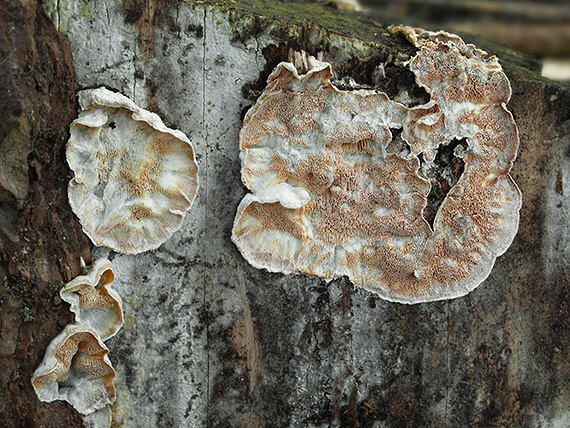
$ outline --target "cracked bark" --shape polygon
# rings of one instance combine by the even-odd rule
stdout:
[[[9,180],[1,183],[0,222],[0,382],[0,425],[8,427],[27,426],[80,426],[81,418],[69,404],[58,402],[50,405],[38,402],[30,384],[31,373],[39,363],[48,344],[71,319],[71,315],[57,297],[58,288],[81,271],[80,256],[90,263],[89,243],[67,203],[67,181],[69,172],[63,156],[68,127],[75,115],[75,76],[68,42],[56,29],[39,4],[14,0],[0,3],[0,53],[10,49],[12,53],[5,59],[0,69],[0,111],[3,118],[0,133],[0,157],[11,160],[13,164],[3,165],[0,175]],[[27,173],[16,176],[9,171],[20,164]],[[12,214],[14,222],[7,221]],[[14,134],[19,138],[11,139]]]

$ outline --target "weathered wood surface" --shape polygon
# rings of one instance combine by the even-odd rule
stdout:
[[[108,344],[112,361],[118,371],[118,399],[111,412],[117,426],[181,426],[306,427],[344,426],[411,427],[566,426],[570,418],[570,295],[570,89],[536,77],[536,63],[526,57],[477,41],[481,48],[499,54],[514,91],[509,107],[519,126],[521,146],[512,174],[523,193],[520,230],[510,250],[498,259],[490,278],[469,295],[460,299],[411,306],[386,302],[342,279],[327,283],[314,278],[266,273],[247,265],[229,239],[236,207],[245,193],[239,173],[238,135],[243,115],[258,96],[271,69],[293,49],[324,54],[339,76],[352,76],[359,83],[376,84],[391,95],[413,87],[409,72],[394,64],[413,55],[413,47],[369,19],[301,3],[214,2],[208,3],[100,0],[47,2],[46,9],[71,46],[72,65],[67,42],[35,3],[12,0],[0,5],[2,106],[1,149],[2,169],[1,283],[0,426],[80,426],[80,417],[65,403],[42,404],[36,400],[28,380],[49,342],[72,317],[57,297],[60,285],[80,271],[80,256],[90,262],[89,243],[65,201],[69,174],[63,152],[69,123],[75,116],[74,84],[78,89],[103,85],[119,91],[162,117],[166,124],[187,134],[196,147],[202,186],[181,230],[160,249],[136,256],[109,254],[118,271],[116,287],[125,302],[126,325]],[[385,63],[386,79],[374,80],[373,70],[380,63]],[[109,253],[103,249],[94,249],[94,258]],[[13,172],[16,161],[26,173]]]

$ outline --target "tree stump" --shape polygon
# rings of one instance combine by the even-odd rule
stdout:
[[[338,79],[346,77],[394,96],[403,91],[422,96],[405,64],[417,51],[410,43],[364,15],[301,2],[221,1],[202,2],[115,0],[25,2],[9,0],[0,5],[0,84],[2,120],[0,126],[0,385],[0,426],[81,426],[82,418],[67,402],[39,403],[29,382],[49,343],[73,318],[58,289],[81,272],[81,262],[108,256],[117,271],[115,286],[125,305],[125,327],[107,342],[110,358],[117,371],[117,399],[110,411],[114,426],[359,427],[413,427],[564,426],[570,418],[570,310],[570,88],[539,77],[536,60],[466,34],[463,39],[499,57],[514,92],[508,107],[517,122],[522,144],[511,174],[524,195],[519,231],[510,249],[497,260],[489,278],[466,297],[411,306],[387,301],[340,278],[329,283],[312,277],[272,273],[249,266],[229,239],[236,210],[246,191],[240,180],[239,133],[244,115],[259,96],[273,67],[301,50],[332,63]],[[70,124],[77,114],[76,90],[103,86],[122,93],[140,106],[158,114],[167,126],[183,131],[194,144],[200,172],[199,193],[180,230],[158,249],[134,256],[93,247],[67,203],[67,187],[71,174],[64,157]]]

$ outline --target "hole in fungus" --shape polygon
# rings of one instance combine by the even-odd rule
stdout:
[[[386,152],[390,155],[394,154],[399,156],[405,158],[410,155],[411,150],[409,144],[401,138],[402,132],[402,128],[398,129],[392,129],[391,131],[392,135],[392,139],[386,148]]]
[[[467,150],[467,144],[466,139],[454,139],[449,144],[440,146],[437,151],[436,156],[432,164],[425,161],[422,153],[419,156],[421,166],[420,168],[422,172],[430,182],[431,189],[427,199],[427,204],[422,215],[430,225],[433,231],[433,225],[436,214],[440,206],[448,193],[451,189],[459,180],[464,171],[465,163],[463,159],[456,155],[456,148],[461,146],[463,150]]]
[[[426,90],[417,84],[414,73],[409,69],[391,64],[389,64],[383,67],[385,78],[377,79],[375,83],[375,89],[379,90],[387,94],[390,99],[401,103],[409,107],[426,104],[430,101],[430,97]]]
[[[109,127],[112,129],[115,129],[116,127],[116,123],[113,121],[109,123]]]

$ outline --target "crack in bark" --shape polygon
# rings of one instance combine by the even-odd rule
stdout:
[[[208,128],[206,125],[206,56],[207,30],[207,8],[204,8],[203,25],[203,35],[202,82],[202,121],[204,132],[205,147],[204,160],[206,167],[206,174],[204,174],[204,184],[205,206],[204,215],[205,233],[207,233],[208,227],[208,153]],[[210,321],[206,318],[206,347],[207,351],[206,356],[206,367],[207,371],[206,376],[206,427],[210,426],[210,352],[209,348],[210,344]],[[203,303],[204,313],[208,313],[207,285],[206,276],[204,274],[204,282]]]

